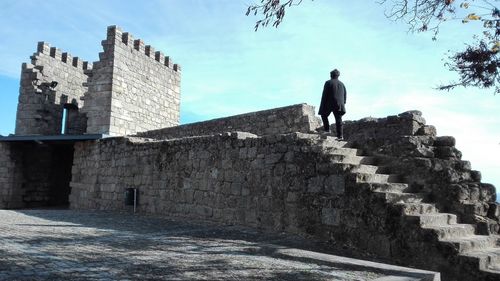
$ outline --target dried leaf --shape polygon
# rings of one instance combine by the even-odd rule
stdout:
[[[474,13],[470,13],[467,17],[467,19],[472,20],[479,20],[482,18]]]

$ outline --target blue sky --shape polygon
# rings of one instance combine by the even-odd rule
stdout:
[[[370,0],[335,1],[327,0],[304,1],[301,6],[289,10],[280,28],[268,28],[254,33],[253,28],[256,18],[244,16],[247,7],[253,0],[160,0],[139,1],[117,0],[97,1],[52,0],[40,1],[28,0],[16,1],[0,0],[0,134],[6,135],[14,131],[21,62],[29,62],[29,57],[36,49],[37,41],[47,41],[52,45],[88,61],[97,61],[107,26],[116,25],[171,57],[182,66],[181,123],[187,123],[303,102],[318,106],[323,84],[332,68],[338,68],[348,90],[347,119],[353,120],[369,116],[383,117],[414,109],[421,110],[428,124],[436,125],[439,135],[454,135],[457,139],[457,146],[463,153],[465,160],[470,160],[474,169],[482,171],[484,181],[500,186],[500,161],[495,161],[500,155],[500,97],[492,95],[492,90],[480,90],[471,88],[442,92],[432,89],[457,77],[445,68],[442,61],[448,50],[462,50],[478,26],[474,23],[464,25],[455,20],[443,26],[438,41],[431,41],[431,34],[409,34],[406,26],[384,18],[384,8]]]

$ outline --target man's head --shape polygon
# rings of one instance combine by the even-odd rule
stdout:
[[[338,78],[340,76],[340,72],[336,69],[334,69],[334,70],[330,72],[330,77],[333,79]]]

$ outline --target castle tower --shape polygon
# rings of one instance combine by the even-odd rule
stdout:
[[[22,64],[21,82],[16,124],[16,135],[103,134],[117,136],[179,125],[180,111],[180,66],[172,63],[171,59],[139,39],[135,41],[130,34],[122,31],[116,25],[107,28],[107,38],[101,42],[104,51],[99,54],[99,61],[92,64],[81,60],[43,42],[39,42],[37,51],[32,57],[31,64]]]
[[[44,42],[38,42],[37,51],[31,57],[31,64],[25,63],[22,66],[20,89],[16,120],[15,135],[57,135],[64,131],[68,134],[85,134],[86,121],[85,116],[78,111],[83,107],[83,103],[80,99],[88,89],[83,85],[87,80],[87,74],[91,72],[92,65],[68,54]],[[67,123],[64,129],[62,123]],[[64,121],[63,116],[68,116]]]
[[[87,116],[87,133],[96,133],[114,135],[122,135],[129,134],[178,125],[180,116],[180,66],[173,64],[169,57],[165,57],[162,52],[155,52],[153,47],[146,45],[141,39],[134,40],[131,34],[122,32],[117,26],[109,26],[107,32],[107,39],[101,42],[105,52],[99,53],[100,61],[95,63],[88,84],[88,91],[84,97],[85,105],[83,109]]]

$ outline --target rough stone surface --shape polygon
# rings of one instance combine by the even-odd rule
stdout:
[[[439,276],[434,273],[373,263],[294,249],[293,247],[318,248],[316,244],[295,236],[260,233],[251,229],[239,227],[222,227],[207,223],[179,221],[155,217],[112,213],[59,210],[0,211],[0,250],[2,254],[0,261],[0,280],[7,280],[280,280],[332,280],[359,281],[378,280],[439,281]]]
[[[140,196],[138,210],[150,213],[167,213],[175,215],[218,220],[230,223],[238,223],[280,230],[297,227],[298,206],[304,194],[326,193],[325,184],[338,181],[341,186],[343,179],[328,178],[329,174],[325,173],[318,175],[313,163],[319,155],[310,151],[303,151],[303,145],[312,140],[308,138],[300,139],[301,134],[296,134],[241,138],[241,134],[226,134],[211,136],[184,138],[165,141],[145,141],[139,138],[118,138],[100,141],[96,143],[78,143],[76,147],[73,171],[71,202],[73,208],[119,209],[123,210],[128,207],[123,204],[126,188],[137,188]],[[335,192],[329,191],[329,194],[341,195],[344,187],[340,186]],[[319,141],[318,136],[311,136]]]
[[[51,205],[68,205],[68,196],[70,191],[68,186],[71,179],[71,168],[73,156],[73,149],[72,145],[61,145],[37,144],[33,142],[21,143],[12,143],[0,142],[0,162],[2,165],[0,169],[0,208],[18,208],[35,207]]]
[[[12,149],[10,143],[4,143],[0,142],[0,208],[14,208],[23,206],[21,200],[19,196],[22,180],[22,174],[19,170],[21,166],[20,163],[21,159],[15,153]]]
[[[469,223],[488,223],[488,233],[498,234],[500,227],[500,218],[491,211],[488,218],[488,208],[495,208],[496,191],[494,186],[481,182],[480,172],[472,170],[470,162],[461,159],[462,154],[455,146],[455,138],[450,136],[442,136],[436,137],[433,130],[424,135],[422,129],[428,127],[421,120],[420,115],[408,115],[404,118],[396,119],[376,119],[376,121],[361,121],[348,122],[345,129],[347,137],[353,145],[363,150],[365,154],[379,157],[379,164],[396,174],[404,175],[404,182],[410,185],[410,189],[414,192],[425,192],[433,199],[439,209],[459,214],[462,222]],[[411,132],[419,132],[414,135],[407,134]]]

